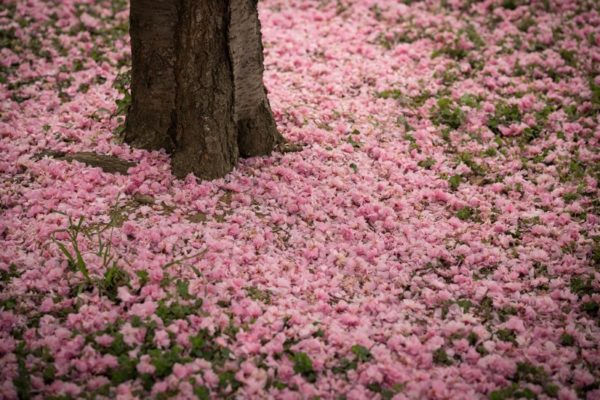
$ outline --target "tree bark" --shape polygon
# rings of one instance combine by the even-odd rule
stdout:
[[[190,172],[201,178],[210,179],[220,177],[232,170],[240,156],[252,156],[269,154],[275,145],[283,140],[276,128],[263,83],[263,53],[256,0],[131,0],[130,25],[132,52],[132,103],[127,120],[125,140],[134,146],[154,150],[162,148],[171,153],[173,174],[182,178]]]
[[[269,154],[274,145],[283,140],[276,127],[263,83],[264,61],[260,27],[260,21],[258,17],[257,0],[230,0],[230,10],[229,47],[234,73],[235,117],[238,133],[238,146],[243,157]]]

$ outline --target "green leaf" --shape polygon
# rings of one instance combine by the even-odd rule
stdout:
[[[336,374],[341,374],[346,373],[350,370],[356,370],[357,366],[357,361],[355,360],[352,361],[346,358],[342,358],[339,362],[337,366],[332,367],[332,372]]]
[[[497,337],[501,340],[506,342],[510,342],[514,344],[516,344],[516,333],[511,329],[499,329],[496,333]]]
[[[147,271],[143,270],[139,271],[136,271],[136,275],[138,276],[140,287],[144,287],[149,281],[149,274]]]
[[[566,346],[572,346],[575,344],[575,340],[574,336],[571,335],[566,333],[563,333],[560,338],[560,341],[561,345]]]
[[[202,400],[209,400],[210,398],[210,390],[205,386],[196,386],[193,391],[197,398],[197,399]]]
[[[431,119],[435,125],[446,125],[450,128],[457,129],[463,124],[465,117],[460,107],[453,105],[453,100],[447,97],[438,98],[437,107],[432,110]]]
[[[462,180],[462,179],[461,175],[453,175],[455,176],[451,176],[448,180],[451,190],[456,191],[460,185]]]
[[[315,372],[313,368],[312,361],[308,355],[303,352],[298,352],[293,354],[292,360],[294,364],[294,372],[295,372],[303,376],[307,381],[311,382],[315,382],[317,377]]]
[[[104,274],[103,279],[100,284],[103,293],[112,300],[116,300],[118,292],[118,288],[122,286],[126,286],[129,282],[130,278],[127,272],[120,267],[116,263],[112,263],[114,264],[106,270]]]
[[[20,341],[15,350],[17,358],[17,376],[13,379],[13,383],[16,389],[17,393],[19,399],[27,399],[31,398],[31,377],[26,365],[27,350],[23,341]]]
[[[137,375],[136,364],[137,366],[137,360],[131,359],[126,355],[121,355],[118,359],[119,364],[118,367],[111,370],[111,383],[114,385],[118,385],[127,381],[135,379]]]
[[[449,357],[445,350],[445,349],[441,347],[434,351],[433,356],[433,362],[436,364],[445,365],[447,366],[452,364],[452,360]]]
[[[388,89],[383,91],[375,93],[375,97],[385,99],[400,99],[402,96],[402,92],[398,89]]]
[[[357,344],[351,347],[351,351],[355,356],[357,361],[360,362],[365,362],[369,361],[373,358],[369,350],[365,347]]]
[[[474,306],[473,304],[470,300],[466,299],[460,299],[456,301],[456,304],[464,310],[462,311],[466,313]]]
[[[466,221],[472,219],[475,213],[474,209],[470,207],[463,207],[456,212],[456,217],[462,221]]]
[[[250,286],[245,288],[246,294],[249,298],[253,300],[262,302],[266,304],[270,304],[271,302],[271,293],[267,290],[262,290],[254,286]]]
[[[229,386],[233,392],[237,391],[242,384],[235,377],[235,371],[224,371],[219,374],[219,388],[222,390]]]
[[[422,160],[418,162],[418,166],[419,166],[425,169],[430,169],[435,165],[436,161],[432,158],[429,157],[424,160]]]
[[[192,297],[189,292],[189,282],[185,280],[177,280],[176,282],[176,286],[177,292],[180,297],[185,300],[188,300],[192,298]]]

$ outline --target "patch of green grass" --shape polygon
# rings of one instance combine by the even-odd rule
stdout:
[[[291,358],[294,365],[293,367],[294,371],[304,377],[307,381],[312,383],[316,382],[317,378],[316,372],[313,368],[312,360],[310,358],[307,353],[301,352],[295,352]]]
[[[520,31],[525,32],[529,31],[530,28],[536,25],[536,20],[530,15],[527,16],[522,18],[521,18],[517,26]]]
[[[351,370],[356,370],[359,363],[367,362],[373,359],[373,357],[369,350],[365,347],[359,344],[351,346],[351,351],[354,356],[354,359],[342,358],[337,365],[332,368],[332,372],[336,374],[344,374]]]
[[[466,299],[460,299],[456,301],[456,303],[465,313],[469,312],[472,307],[474,307],[474,305],[470,300]]]
[[[600,267],[600,236],[598,236],[593,238],[593,242],[591,250],[590,258],[592,266],[596,267]]]
[[[431,120],[436,125],[445,125],[453,129],[458,129],[463,124],[465,117],[460,107],[454,105],[452,99],[445,97],[443,97],[437,100],[437,107],[434,107],[431,112]]]
[[[462,176],[460,175],[454,175],[450,177],[449,176],[448,180],[451,190],[456,191],[459,187],[462,181]]]
[[[464,59],[468,56],[469,52],[461,46],[458,38],[451,43],[443,46],[438,49],[434,50],[431,56],[432,58],[436,58],[444,55],[455,60],[460,61]]]
[[[581,305],[581,310],[586,313],[593,317],[597,317],[599,314],[600,309],[600,305],[597,302],[593,301],[587,301]]]
[[[502,3],[502,7],[509,10],[514,10],[518,7],[519,3],[518,0],[503,0]]]
[[[488,119],[487,125],[490,130],[496,134],[500,134],[501,132],[499,128],[501,126],[507,126],[512,124],[521,122],[522,116],[518,106],[514,104],[509,104],[502,102],[496,105],[496,106],[494,115]]]
[[[110,369],[110,379],[112,384],[116,386],[127,381],[134,380],[137,376],[137,368],[136,370],[137,360],[130,358],[124,354],[118,357],[118,367]]]
[[[563,333],[560,337],[560,344],[563,346],[574,346],[575,344],[575,337],[567,333]]]
[[[479,108],[482,100],[483,100],[480,96],[476,96],[471,94],[465,94],[463,95],[462,95],[459,101],[460,104],[472,108]]]
[[[425,159],[418,162],[418,166],[425,169],[430,169],[434,166],[436,162],[435,159],[429,157]]]
[[[526,382],[541,386],[545,394],[551,397],[555,397],[558,393],[558,386],[552,383],[548,374],[542,366],[536,366],[529,362],[525,361],[526,362],[518,362],[516,373],[512,379],[517,382]]]
[[[32,385],[30,371],[27,369],[26,360],[28,352],[24,342],[22,341],[17,344],[17,346],[15,350],[15,354],[17,359],[17,374],[13,381],[19,399],[27,399],[31,398]]]
[[[480,48],[485,46],[485,42],[479,34],[476,29],[474,25],[470,24],[467,27],[459,31],[459,33],[464,33],[470,41],[474,44],[476,48]]]
[[[0,270],[0,287],[2,287],[10,282],[12,279],[20,277],[22,273],[18,271],[16,264],[12,263],[11,263],[7,271],[3,270]]]
[[[355,356],[356,361],[361,362],[365,362],[369,361],[373,358],[369,350],[365,347],[359,344],[351,346],[351,351]]]
[[[502,328],[496,331],[496,336],[501,340],[505,342],[509,342],[515,344],[516,346],[516,335],[515,330]]]
[[[82,226],[84,218],[80,217],[77,223],[74,223],[70,216],[68,218],[68,228],[59,230],[55,232],[66,232],[68,236],[68,240],[72,248],[72,251],[67,248],[63,243],[56,240],[53,235],[52,239],[62,253],[66,257],[70,270],[81,272],[87,283],[91,283],[91,279],[88,268],[81,251],[79,247],[79,238],[82,233]]]
[[[125,129],[125,118],[122,118],[127,115],[131,106],[132,99],[131,96],[131,69],[118,74],[113,83],[113,87],[120,93],[122,97],[116,100],[116,109],[112,116],[120,117],[120,125],[115,129],[115,134],[120,135],[124,133]]]
[[[452,361],[446,352],[444,348],[440,347],[440,348],[436,349],[433,354],[433,362],[436,364],[450,366],[448,365],[452,365]]]
[[[194,304],[189,305],[185,305],[175,301],[168,301],[164,299],[159,301],[159,305],[156,311],[156,315],[161,319],[162,319],[165,325],[169,325],[171,322],[184,319],[190,315],[194,315],[198,313],[201,307],[202,303],[202,299],[197,299]]]
[[[568,65],[574,68],[578,67],[577,66],[577,56],[575,51],[571,50],[561,49],[559,53],[561,57],[565,62]]]
[[[484,151],[484,156],[489,157],[495,157],[497,154],[497,150],[491,146]]]
[[[245,288],[246,294],[250,299],[261,302],[267,304],[271,304],[271,293],[267,290],[262,290],[256,287],[252,286],[251,287],[247,287]]]
[[[411,98],[413,105],[417,108],[422,107],[428,99],[429,99],[433,96],[431,92],[427,90],[426,90]]]
[[[531,389],[527,388],[522,388],[517,384],[513,384],[510,386],[492,391],[489,395],[489,400],[503,400],[524,398],[525,399],[536,399],[537,395]]]
[[[402,92],[398,89],[389,89],[379,92],[375,93],[375,97],[385,99],[400,99],[402,96]]]
[[[115,263],[105,271],[103,278],[99,283],[102,293],[114,301],[117,299],[118,289],[119,287],[128,285],[130,278],[126,271],[125,271]]]
[[[472,219],[476,215],[476,211],[471,207],[465,206],[467,207],[460,208],[456,213],[456,217],[459,219],[463,221],[467,221]]]
[[[177,293],[181,299],[185,300],[189,300],[193,298],[190,294],[189,291],[189,281],[185,280],[178,279],[176,282],[176,289]]]
[[[592,277],[573,276],[570,281],[570,288],[571,292],[579,296],[590,295],[594,293],[594,288],[592,284],[593,280]]]
[[[404,388],[404,384],[395,384],[389,387],[386,387],[379,383],[374,382],[366,385],[366,386],[371,392],[378,393],[382,400],[390,400],[397,394],[401,392]]]
[[[592,103],[595,108],[598,109],[600,108],[600,85],[596,84],[594,80],[590,78],[589,83],[589,85],[591,93],[592,93],[591,100]]]
[[[467,339],[467,340],[471,346],[476,346],[479,340],[479,336],[474,332],[472,331],[468,334]]]

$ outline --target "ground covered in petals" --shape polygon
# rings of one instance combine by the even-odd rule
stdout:
[[[264,0],[260,2],[266,58],[266,85],[279,128],[290,141],[304,145],[302,151],[246,160],[224,179],[208,182],[172,177],[167,155],[132,149],[119,141],[129,100],[128,8],[125,0],[4,1],[0,8],[0,156],[0,240],[0,398],[226,398],[337,399],[600,398],[600,9],[597,1],[531,1]],[[132,163],[113,170],[70,153],[108,154]]]

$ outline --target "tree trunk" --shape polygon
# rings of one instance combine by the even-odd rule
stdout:
[[[275,145],[283,140],[276,128],[263,83],[263,53],[256,0],[131,0],[130,25],[133,64],[132,73],[132,103],[127,120],[125,140],[134,146],[154,150],[162,148],[171,153],[173,173],[180,178],[192,173],[199,177],[209,179],[223,176],[234,167],[239,156],[252,156],[269,154]]]

